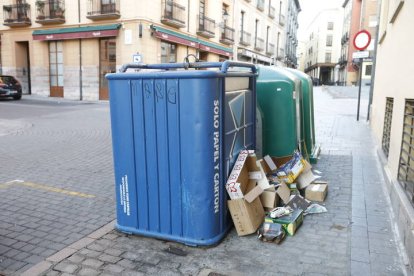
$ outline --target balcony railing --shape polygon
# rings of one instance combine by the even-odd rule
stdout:
[[[269,17],[273,19],[274,17],[275,19],[276,9],[274,7],[270,6],[269,9]]]
[[[215,20],[214,20],[203,15],[199,15],[198,21],[198,23],[199,21],[197,34],[203,36],[207,38],[213,38],[215,35]]]
[[[348,32],[347,32],[342,36],[341,41],[341,45],[345,44],[349,39]]]
[[[40,0],[36,1],[36,22],[42,24],[49,24],[64,23],[65,21],[65,4],[64,0],[46,1],[38,1]]]
[[[120,18],[120,0],[89,0],[88,12],[86,17],[89,19],[94,20],[111,19],[115,19]]]
[[[178,28],[182,28],[186,26],[185,21],[185,7],[171,0],[164,0],[162,6],[162,15],[161,22],[167,25]]]
[[[266,52],[268,55],[274,55],[275,53],[275,45],[271,43],[268,43],[267,47]]]
[[[31,25],[31,20],[30,16],[31,12],[30,9],[30,5],[26,3],[22,4],[8,5],[3,5],[4,19],[4,25],[11,27],[27,26]]]
[[[221,31],[220,42],[226,44],[233,44],[234,42],[234,34],[235,30],[234,29],[227,26],[224,26]]]
[[[254,48],[259,51],[262,51],[264,48],[264,39],[257,37],[255,41],[255,43]]]
[[[284,26],[285,24],[285,16],[281,14],[279,14],[279,24],[280,26]]]
[[[347,60],[345,55],[343,55],[339,58],[338,63],[339,65],[344,66],[342,65],[347,64]]]
[[[245,31],[241,31],[240,34],[240,41],[239,43],[245,46],[250,46],[251,44],[251,35],[250,33]]]
[[[263,0],[257,0],[257,9],[261,11],[264,11],[264,7],[265,1]]]

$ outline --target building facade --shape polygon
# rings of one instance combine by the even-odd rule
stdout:
[[[343,30],[341,40],[341,55],[338,60],[339,72],[339,85],[355,85],[358,83],[359,75],[359,63],[353,59],[353,53],[358,51],[353,44],[353,37],[361,30],[367,30],[371,36],[371,43],[366,50],[369,51],[369,58],[364,59],[362,66],[362,83],[368,85],[371,83],[372,64],[372,60],[374,53],[374,48],[376,41],[376,29],[378,22],[378,0],[345,0],[343,4],[344,11],[343,24]]]
[[[200,0],[196,1],[174,0],[141,1],[125,0],[90,0],[86,1],[44,0],[5,0],[3,4],[3,14],[0,14],[1,52],[1,67],[2,73],[16,76],[22,83],[24,93],[81,100],[108,100],[108,90],[105,74],[116,71],[122,64],[133,62],[156,63],[173,62],[182,62],[189,54],[205,61],[218,61],[230,59],[285,66],[284,60],[285,26],[283,20],[287,7],[286,0]]]
[[[343,11],[340,7],[335,9],[327,9],[320,12],[314,19],[308,27],[307,32],[309,35],[308,40],[306,43],[304,55],[304,71],[312,77],[316,79],[320,84],[325,84],[329,85],[335,83],[338,78],[337,73],[335,70],[336,62],[340,56],[341,47],[340,43],[342,32],[342,19]]]
[[[378,155],[382,161],[385,172],[387,187],[394,213],[395,220],[400,237],[404,244],[409,263],[409,275],[414,275],[414,234],[413,230],[414,220],[414,95],[411,82],[414,69],[414,56],[412,49],[414,42],[414,36],[410,35],[414,21],[414,2],[401,0],[382,0],[376,63],[373,99],[371,110],[371,118],[370,123],[375,137],[379,143]]]
[[[287,14],[285,50],[285,64],[289,67],[293,68],[297,68],[298,65],[297,54],[298,39],[297,38],[297,30],[299,26],[298,23],[298,15],[301,10],[299,0],[288,0],[287,7]]]
[[[236,31],[236,37],[234,45],[235,60],[250,62],[269,65],[274,64],[280,66],[285,66],[284,59],[285,25],[286,7],[286,0],[237,0],[235,5],[234,12],[234,24]]]

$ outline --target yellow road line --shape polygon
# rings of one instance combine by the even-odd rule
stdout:
[[[27,182],[19,180],[15,180],[15,181],[8,182],[4,184],[0,184],[0,188],[6,188],[13,184],[16,185],[20,185],[32,188],[37,189],[64,194],[72,196],[75,196],[85,198],[93,198],[97,196],[89,194],[68,190],[54,187],[46,185],[29,182]]]

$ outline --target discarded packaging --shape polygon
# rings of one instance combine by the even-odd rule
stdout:
[[[314,175],[312,171],[312,166],[306,160],[302,160],[304,161],[304,168],[302,173],[298,176],[296,180],[297,186],[300,189],[304,189],[313,182],[321,176],[317,175]]]
[[[274,219],[267,216],[265,219],[265,222],[270,222],[282,224],[284,229],[289,236],[293,236],[302,223],[304,215],[303,210],[299,209],[295,209],[291,214],[278,218],[274,218]]]
[[[320,182],[315,182],[311,184],[306,188],[305,193],[305,198],[311,201],[322,202],[324,201],[328,191],[328,186],[327,182],[318,181]]]
[[[288,206],[293,209],[300,209],[304,211],[305,210],[310,206],[311,202],[310,202],[301,196],[300,195],[296,195],[288,202],[287,206]]]
[[[249,172],[258,172],[260,171],[256,164],[257,159],[253,151],[241,151],[227,182],[226,187],[231,199],[227,201],[231,216],[237,232],[239,236],[242,236],[254,233],[263,221],[264,215],[264,210],[261,202],[258,196],[264,191],[258,186],[256,186],[257,180],[249,178]]]
[[[269,216],[272,218],[278,218],[289,214],[292,213],[292,209],[289,207],[277,207],[269,212]]]
[[[263,241],[270,242],[274,242],[278,244],[284,239],[285,235],[285,233],[281,224],[270,222],[264,222],[261,226],[258,231],[258,238]]]
[[[326,207],[323,206],[315,203],[313,203],[306,209],[305,214],[305,215],[310,214],[316,214],[328,212],[327,211]]]
[[[260,195],[260,199],[263,206],[266,212],[267,210],[273,209],[278,205],[279,201],[279,197],[275,189],[272,191],[265,191]]]
[[[304,168],[304,160],[302,156],[299,151],[295,151],[292,158],[287,162],[279,167],[276,172],[278,177],[286,183],[289,184],[294,182],[295,180],[303,170]]]

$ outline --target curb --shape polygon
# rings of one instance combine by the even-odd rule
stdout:
[[[48,257],[43,261],[35,265],[22,273],[21,276],[28,276],[39,275],[47,271],[51,267],[55,264],[63,260],[72,255],[78,251],[84,248],[98,239],[107,234],[114,229],[115,221],[117,220],[114,220],[81,239],[68,246],[54,254]]]

